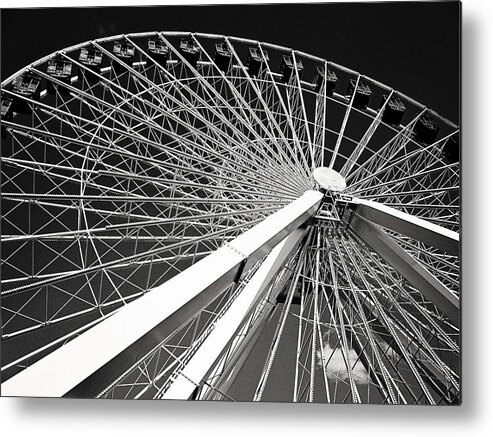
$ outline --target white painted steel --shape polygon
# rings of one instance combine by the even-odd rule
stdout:
[[[162,395],[161,399],[189,399],[193,392],[203,379],[217,358],[233,337],[245,318],[259,299],[268,289],[273,280],[301,240],[305,232],[302,228],[298,228],[274,248],[242,291],[225,314],[219,321],[211,333],[203,343],[172,384],[170,388]]]
[[[351,229],[370,247],[374,250],[390,265],[408,281],[443,313],[450,319],[455,326],[459,326],[460,320],[459,299],[441,282],[435,277],[418,261],[410,255],[374,224],[356,214],[351,223]]]
[[[377,202],[364,199],[353,198],[353,202],[358,205],[356,212],[361,216],[374,223],[445,251],[454,255],[459,255],[459,233],[430,222],[418,217]]]

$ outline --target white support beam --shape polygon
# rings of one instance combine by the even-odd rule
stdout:
[[[323,195],[315,191],[307,191],[302,196],[235,239],[185,270],[165,283],[153,289],[137,300],[123,307],[113,315],[8,380],[1,385],[2,396],[55,397],[67,396],[78,397],[95,397],[132,364],[140,359],[185,322],[208,305],[222,291],[237,279],[243,270],[247,270],[294,230],[301,226],[316,213]]]
[[[350,226],[357,236],[376,252],[391,266],[398,272],[415,288],[419,291],[445,315],[446,315],[455,326],[459,326],[460,318],[459,299],[442,283],[437,279],[420,263],[411,256],[380,229],[376,225],[356,214],[351,222]]]
[[[238,375],[242,370],[256,343],[262,334],[272,315],[276,307],[275,303],[280,295],[285,289],[286,285],[292,277],[292,271],[288,271],[282,278],[269,293],[269,301],[259,301],[259,307],[254,310],[257,314],[255,320],[241,340],[239,344],[228,351],[227,372],[222,372],[218,375],[207,375],[208,381],[211,376],[213,376],[214,387],[219,387],[222,393],[228,393],[230,388],[234,383]],[[213,400],[222,399],[224,397],[210,387],[207,391],[205,390],[195,399],[208,400]],[[242,334],[241,329],[237,334]]]
[[[238,375],[241,371],[252,350],[260,337],[275,310],[275,306],[269,302],[263,302],[263,303],[260,311],[239,345],[228,352],[227,367],[227,373],[217,369],[213,369],[212,374],[208,376],[207,382],[209,383],[211,375],[214,388],[220,388],[221,394],[209,384],[203,386],[194,399],[201,400],[215,400],[224,399],[223,393],[228,393],[230,388],[234,383]],[[216,370],[221,373],[215,374]]]
[[[239,329],[243,321],[253,309],[256,304],[264,295],[301,240],[305,233],[304,229],[298,228],[274,248],[227,311],[218,322],[211,333],[198,349],[168,389],[162,396],[163,399],[189,399],[208,372],[218,357]]]
[[[459,233],[440,226],[418,217],[414,216],[380,203],[363,199],[353,198],[353,202],[357,204],[356,213],[369,221],[434,247],[450,254],[458,256],[460,250]]]

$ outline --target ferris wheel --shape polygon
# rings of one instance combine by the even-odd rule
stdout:
[[[2,177],[1,296],[2,318],[2,395],[150,399],[193,399],[347,403],[454,404],[460,402],[459,126],[400,92],[348,68],[293,49],[235,37],[179,32],[151,32],[96,39],[53,53],[20,71],[2,83]]]

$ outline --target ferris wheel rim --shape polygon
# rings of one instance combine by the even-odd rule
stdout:
[[[457,124],[409,96],[382,83],[366,75],[362,75],[357,71],[332,61],[301,51],[284,46],[237,36],[185,31],[149,31],[147,32],[137,32],[118,34],[89,40],[69,46],[63,49],[55,51],[37,60],[22,68],[1,82],[1,86],[4,87],[9,84],[17,77],[29,71],[29,69],[43,63],[59,54],[73,51],[90,45],[96,42],[109,42],[125,38],[142,38],[155,36],[161,34],[167,36],[194,36],[219,40],[228,40],[260,45],[285,52],[293,52],[297,54],[316,61],[326,63],[355,76],[360,76],[371,83],[380,86],[388,92],[392,91],[402,98],[415,104],[422,109],[426,109],[431,114],[446,124],[453,128],[460,128]]]

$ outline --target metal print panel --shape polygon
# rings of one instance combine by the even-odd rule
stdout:
[[[460,404],[460,62],[460,3],[448,2],[265,5],[2,10],[1,173],[1,359],[1,396],[448,405]],[[38,42],[42,26],[46,37]]]

